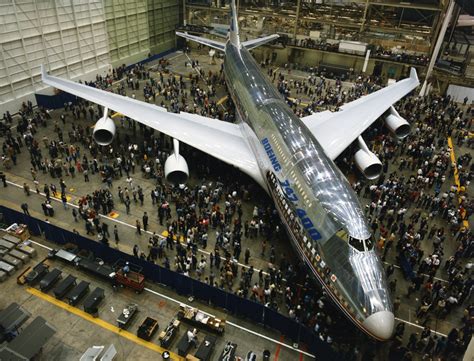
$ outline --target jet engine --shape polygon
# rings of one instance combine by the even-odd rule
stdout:
[[[166,159],[164,167],[164,172],[166,180],[171,183],[176,185],[180,184],[184,184],[187,180],[189,175],[189,171],[187,163],[183,156],[179,155],[179,141],[173,138],[173,151],[170,156]]]
[[[399,114],[393,106],[390,107],[390,112],[385,118],[385,123],[388,128],[398,139],[402,139],[409,135],[410,131],[410,126],[408,122],[402,117]]]
[[[380,175],[382,171],[382,164],[378,157],[372,152],[368,148],[364,141],[360,135],[358,139],[360,148],[355,154],[354,158],[356,164],[359,169],[367,179],[372,180],[377,179]]]
[[[113,121],[108,115],[108,110],[109,109],[105,108],[103,117],[99,119],[96,123],[94,127],[93,133],[93,137],[96,143],[102,146],[106,146],[112,143],[113,139],[115,135],[116,129],[115,125]]]

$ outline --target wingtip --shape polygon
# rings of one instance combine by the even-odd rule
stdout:
[[[413,80],[419,81],[416,69],[413,66],[410,71],[410,78],[415,79]]]

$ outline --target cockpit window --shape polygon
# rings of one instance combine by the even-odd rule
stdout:
[[[372,235],[371,237],[365,240],[366,248],[367,251],[371,251],[373,249],[375,241],[374,243],[374,236]]]
[[[360,252],[371,251],[374,245],[374,241],[373,234],[370,238],[363,240],[351,237],[347,232],[347,231],[342,228],[335,234],[340,238],[340,239],[345,241],[356,250]]]
[[[361,252],[364,252],[365,250],[364,245],[364,241],[359,239],[354,238],[349,236],[349,244],[357,250]]]

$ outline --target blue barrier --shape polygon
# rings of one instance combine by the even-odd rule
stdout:
[[[174,48],[172,48],[168,50],[151,56],[145,59],[133,64],[127,66],[126,69],[127,70],[128,70],[137,64],[141,64],[139,65],[145,64],[152,61],[159,59],[177,50]]]
[[[57,244],[62,245],[69,243],[76,244],[78,248],[90,251],[97,257],[111,264],[120,259],[137,264],[142,267],[142,272],[148,280],[162,284],[175,290],[181,295],[192,296],[208,304],[225,309],[230,313],[235,314],[276,330],[292,341],[305,344],[310,352],[316,355],[318,360],[332,360],[336,361],[343,359],[329,345],[321,341],[312,330],[281,314],[260,304],[206,284],[160,266],[125,253],[64,229],[0,205],[0,213],[3,213],[5,223],[22,223],[27,225],[31,234],[37,236],[44,236],[49,240]]]
[[[38,106],[44,107],[46,109],[58,109],[64,107],[64,104],[70,102],[74,104],[77,102],[77,97],[69,93],[63,92],[61,91],[60,93],[55,95],[51,95],[39,94],[35,93],[36,102]]]

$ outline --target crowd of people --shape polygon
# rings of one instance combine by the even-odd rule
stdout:
[[[183,147],[183,151],[198,179],[192,186],[172,187],[164,180],[163,165],[170,152],[170,140],[127,118],[122,118],[115,140],[110,146],[99,148],[93,141],[89,124],[99,117],[101,110],[89,102],[81,101],[75,104],[66,103],[57,120],[52,120],[48,111],[25,104],[20,111],[16,131],[8,131],[3,141],[2,154],[16,164],[18,155],[24,150],[29,153],[32,182],[37,193],[41,191],[46,195],[43,210],[46,217],[53,217],[51,195],[61,199],[65,208],[77,222],[83,221],[85,233],[109,245],[109,225],[99,215],[107,215],[119,205],[129,214],[132,206],[144,215],[134,222],[139,237],[144,236],[149,227],[149,217],[155,217],[160,226],[151,232],[146,248],[134,245],[133,254],[209,284],[262,303],[311,327],[327,343],[339,343],[336,318],[327,295],[319,290],[302,266],[286,255],[278,253],[278,241],[284,234],[277,212],[269,201],[255,196],[256,186],[241,181],[228,169],[229,174],[217,175],[210,170],[217,166],[207,158]],[[404,324],[400,322],[391,345],[395,359],[409,360],[413,352],[450,356],[464,350],[472,332],[473,306],[465,304],[472,292],[471,263],[473,252],[472,233],[463,223],[472,213],[473,204],[468,192],[473,170],[470,153],[462,154],[453,163],[447,139],[449,135],[458,146],[473,146],[466,133],[471,127],[472,109],[455,103],[447,97],[431,96],[422,99],[412,96],[401,101],[396,107],[412,124],[413,133],[401,143],[395,140],[378,124],[369,131],[366,139],[384,165],[382,176],[375,182],[355,181],[353,186],[365,203],[369,222],[378,240],[377,246],[383,259],[400,265],[411,285],[405,295],[397,290],[393,266],[388,266],[387,271],[396,309],[404,297],[419,298],[417,317],[425,328],[423,332],[410,334],[408,344],[403,342]],[[140,65],[130,68],[121,67],[105,77],[99,77],[89,85],[132,96],[142,89],[145,100],[165,107],[170,111],[187,111],[230,121],[234,119],[233,108],[217,106],[216,89],[224,87],[222,72],[190,74],[188,81],[169,72],[165,61],[154,72]],[[296,81],[268,66],[268,74],[294,111],[300,116],[324,109],[332,109],[381,87],[379,80],[368,77],[358,79],[349,90],[341,81],[331,82],[310,73],[306,81]],[[79,208],[68,209],[66,177],[83,177],[85,183],[98,178],[103,186],[78,198]],[[438,337],[428,326],[459,308],[466,308],[461,328],[452,329],[447,338]],[[356,171],[348,151],[337,161],[343,170]],[[42,127],[53,127],[55,139],[37,136]],[[138,178],[152,179],[154,186],[146,192]],[[124,241],[115,225],[112,235],[116,245]],[[251,264],[256,257],[265,260],[265,266],[258,270]],[[243,212],[248,201],[259,202],[251,212]],[[250,251],[250,243],[259,242],[261,252]],[[358,349],[348,350],[348,357],[356,357]],[[156,211],[148,214],[144,207],[151,204]],[[5,121],[13,125],[12,115],[4,115]],[[453,180],[454,170],[458,174],[459,186]],[[301,97],[310,98],[307,105],[302,105]],[[201,254],[198,249],[208,250],[209,255]],[[449,282],[439,281],[447,276]]]

